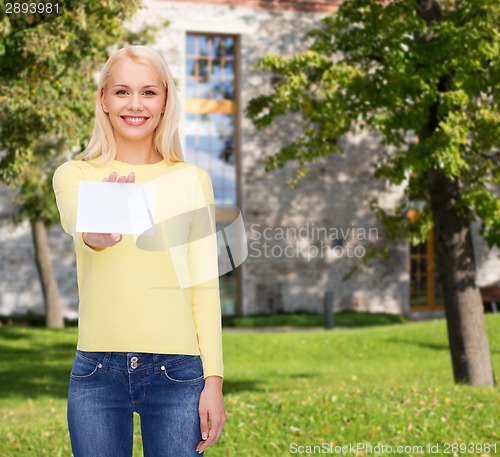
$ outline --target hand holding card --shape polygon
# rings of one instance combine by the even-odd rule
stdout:
[[[115,171],[100,183],[81,181],[78,201],[77,232],[83,232],[83,239],[86,244],[95,248],[104,248],[113,246],[121,241],[121,234],[128,234],[141,233],[147,230],[154,224],[152,218],[155,200],[154,187],[150,185],[135,184],[135,176],[132,172],[127,176],[118,177]]]

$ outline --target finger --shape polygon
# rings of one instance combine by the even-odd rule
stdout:
[[[202,437],[204,441],[208,439],[209,433],[208,416],[208,412],[204,411],[200,413],[200,429]]]
[[[103,178],[102,180],[103,182],[107,182],[108,180],[108,178]]]
[[[117,173],[118,172],[114,171],[110,173],[108,180],[110,182],[115,182],[117,177]]]
[[[216,442],[217,442],[220,437],[222,433],[222,427],[220,423],[213,423],[211,420],[209,434],[207,439],[203,441],[202,441],[198,444],[197,448],[198,452],[203,451]]]
[[[126,182],[129,183],[134,183],[135,181],[135,176],[134,172],[131,172],[127,177]]]
[[[209,434],[209,438],[211,438],[215,441],[212,442],[217,442],[220,437],[222,433],[223,425],[223,423],[219,421],[211,421]]]
[[[215,442],[217,442],[220,438],[221,437],[224,426],[224,424],[222,423],[220,424],[219,424],[216,431]],[[213,433],[212,430],[211,433]]]
[[[216,442],[215,438],[209,437],[207,440],[203,441],[200,442],[197,447],[196,450],[200,453],[204,451],[209,447]]]
[[[124,183],[127,181],[127,177],[125,176],[121,176],[118,180],[117,182]]]
[[[200,453],[205,449],[204,443],[208,438],[209,431],[208,420],[208,411],[204,410],[200,410],[199,412],[200,420],[200,430],[202,437],[202,441],[199,442],[196,448],[196,451]]]
[[[217,442],[220,438],[221,437],[225,422],[225,418],[223,418],[223,419],[215,421],[211,421],[211,426],[209,434],[214,440],[214,442]]]
[[[116,242],[122,241],[121,240],[121,236],[122,238],[121,234],[117,233],[114,233],[110,234],[111,239]]]

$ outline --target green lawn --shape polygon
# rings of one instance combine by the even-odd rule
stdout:
[[[361,456],[394,455],[410,456],[427,455],[454,455],[451,444],[463,445],[477,444],[477,452],[456,452],[460,456],[495,456],[494,448],[485,452],[485,443],[496,444],[496,454],[500,455],[498,406],[500,399],[497,389],[454,386],[444,320],[363,329],[298,331],[278,333],[264,332],[224,332],[225,376],[224,387],[228,419],[221,441],[204,453],[209,457],[223,456],[264,457],[302,455],[356,455]],[[0,330],[0,457],[49,456],[71,456],[65,421],[66,389],[77,336],[77,329],[53,330],[2,326]],[[491,350],[498,382],[500,378],[500,315],[487,315],[487,321]],[[134,457],[142,456],[140,438],[137,427]],[[334,447],[349,445],[358,449],[358,454]],[[379,446],[369,451],[360,450],[363,445]],[[323,446],[315,451],[297,446]],[[406,450],[397,453],[397,446],[409,446]]]
[[[314,326],[324,327],[324,315],[316,313],[304,313],[280,313],[269,315],[257,315],[241,317],[223,316],[223,325],[230,327],[255,327],[278,326],[286,326],[301,327]],[[374,313],[346,311],[342,311],[334,314],[334,326],[341,327],[364,327],[369,326],[394,324],[407,322],[408,318],[403,315],[384,313]]]

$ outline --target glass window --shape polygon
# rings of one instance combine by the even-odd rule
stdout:
[[[186,156],[189,157],[189,161],[198,165],[209,172],[213,182],[216,205],[225,206],[236,206],[236,174],[234,154],[234,116],[214,113],[202,114],[188,113],[186,117],[185,127],[186,141]]]
[[[188,98],[203,98],[219,100],[234,100],[234,38],[208,36],[188,35],[186,48],[187,52],[186,61],[186,75],[187,79],[186,84]]]
[[[186,102],[184,130],[185,134],[186,160],[199,166],[208,172],[211,177],[213,185],[216,207],[222,209],[217,225],[219,231],[237,212],[237,184],[235,136],[236,132],[235,69],[235,41],[234,37],[192,34],[187,36],[186,51]],[[234,315],[236,311],[238,278],[235,270],[228,270],[227,266],[220,271],[229,271],[220,277],[222,315]],[[225,256],[220,256],[219,261],[223,260]]]
[[[186,143],[186,158],[209,172],[213,181],[216,205],[235,207],[237,202],[236,193],[235,130],[235,38],[226,36],[198,35],[187,35],[186,78],[186,96],[187,100],[185,121]]]

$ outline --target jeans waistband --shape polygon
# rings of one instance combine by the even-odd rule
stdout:
[[[155,373],[159,373],[163,367],[174,364],[186,359],[196,357],[200,357],[199,355],[183,354],[165,354],[137,352],[95,352],[76,350],[77,354],[81,357],[101,365],[101,369],[106,371],[110,368],[126,371],[132,371],[137,372],[153,368]]]

